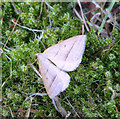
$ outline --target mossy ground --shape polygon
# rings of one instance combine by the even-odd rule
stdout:
[[[15,29],[9,27],[13,24],[11,21],[14,17],[17,20],[19,16],[16,12],[12,4],[13,3],[2,3],[2,15],[3,13],[2,33],[2,84],[4,84],[2,88],[2,116],[6,117],[10,117],[13,115],[15,117],[25,116],[28,109],[31,109],[29,117],[53,117],[60,118],[61,116],[55,109],[50,98],[46,95],[42,96],[35,96],[26,101],[24,100],[32,94],[37,93],[46,93],[44,85],[40,83],[40,80],[33,69],[32,69],[30,64],[34,62],[36,58],[34,54],[42,52],[48,47],[61,41],[73,36],[79,35],[81,32],[81,26],[82,24],[78,18],[73,15],[71,3],[51,3],[52,9],[43,3],[40,19],[37,19],[40,13],[41,7],[41,3],[14,3],[19,13],[21,12],[19,22],[17,23],[32,29],[44,30],[42,35],[42,32],[33,32],[24,28],[17,26],[16,25]],[[94,33],[96,32],[91,28],[89,32],[84,34],[88,35],[87,36],[86,46],[82,61],[79,67],[74,71],[69,73],[71,77],[71,81],[69,87],[64,92],[59,95],[59,98],[66,111],[70,111],[71,113],[70,117],[76,116],[75,112],[81,117],[94,117],[113,118],[117,117],[120,118],[120,43],[119,39],[118,30],[114,27],[110,38],[102,38]],[[4,45],[8,39],[7,47],[4,47]],[[38,63],[34,64],[38,70]],[[40,41],[38,37],[43,36]],[[111,45],[115,40],[113,48]],[[104,49],[107,45],[108,47]]]

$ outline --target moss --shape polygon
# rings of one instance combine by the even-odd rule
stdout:
[[[39,20],[37,19],[40,13],[41,3],[37,3],[15,3],[18,10],[22,10],[21,13],[20,19],[18,23],[23,26],[33,29],[43,30],[43,37],[41,32],[33,32],[23,28],[16,26],[13,32],[11,34],[12,28],[8,28],[12,24],[14,24],[10,21],[14,18],[19,18],[11,3],[2,3],[3,16],[2,33],[2,42],[4,45],[8,39],[7,47],[3,48],[2,61],[2,83],[4,83],[2,95],[3,97],[3,109],[2,116],[11,116],[10,109],[12,110],[13,115],[17,117],[21,116],[22,112],[24,116],[27,109],[31,108],[30,117],[46,117],[61,118],[61,116],[55,109],[50,98],[46,95],[42,97],[38,96],[34,96],[31,103],[30,100],[25,101],[26,98],[35,93],[46,93],[45,89],[43,85],[39,83],[39,79],[34,70],[32,69],[30,64],[34,62],[36,58],[34,54],[42,52],[48,47],[66,39],[73,36],[79,35],[81,32],[81,23],[79,19],[74,16],[71,12],[71,3],[49,3],[53,9],[51,9],[43,3],[43,10]],[[75,114],[73,110],[67,100],[68,99],[75,110],[79,114],[83,117],[96,117],[111,118],[120,117],[120,103],[119,96],[115,95],[114,99],[112,101],[111,97],[114,93],[107,87],[112,87],[116,94],[119,94],[120,88],[120,52],[118,30],[114,28],[110,38],[102,38],[96,35],[93,29],[91,28],[89,33],[86,33],[87,37],[86,47],[81,64],[74,72],[70,72],[71,80],[69,87],[64,92],[60,94],[61,103],[67,111],[71,111],[70,118],[75,117]],[[10,78],[11,62],[12,60],[12,78]],[[115,44],[111,48],[110,46],[115,40]],[[34,64],[38,70],[38,63]],[[39,39],[42,35],[41,41]]]

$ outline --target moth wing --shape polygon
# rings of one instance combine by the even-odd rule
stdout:
[[[62,71],[57,67],[51,63],[43,53],[42,54],[41,53],[37,54],[37,55],[39,63],[39,67],[42,77],[45,88],[47,92],[47,93],[52,100],[55,96],[56,96],[61,92],[62,92],[69,86],[70,78],[70,77],[66,72]]]
[[[49,59],[58,67],[63,70],[68,71],[72,71],[76,69],[78,67],[82,60],[82,56],[84,52],[85,47],[86,35],[77,35],[79,36],[75,36],[68,39],[52,46],[47,49],[43,52],[48,58]]]

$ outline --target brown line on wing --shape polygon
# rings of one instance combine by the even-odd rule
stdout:
[[[44,75],[46,75],[48,71],[48,68],[47,70]]]
[[[69,55],[69,54],[71,51],[73,47],[76,42],[76,40],[70,49],[68,53],[65,58],[65,62],[66,60]],[[54,55],[57,56],[60,50],[59,49],[58,52]],[[60,47],[58,48],[60,49]]]
[[[57,76],[57,74],[54,78],[53,76],[53,79],[48,89],[50,89]]]
[[[66,61],[72,49],[76,42],[76,40],[70,49],[67,55],[66,56],[65,61]]]
[[[55,55],[55,56],[58,55],[58,54],[60,50],[59,49],[58,51]],[[58,48],[60,49],[60,47]]]

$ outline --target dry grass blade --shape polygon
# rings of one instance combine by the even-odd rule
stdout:
[[[31,64],[31,66],[38,76],[42,78],[42,77],[33,64]]]
[[[54,105],[56,110],[64,117],[68,114],[67,113],[63,107],[61,105],[57,97],[56,96],[53,100],[52,98],[53,105]]]
[[[98,16],[102,15],[100,14],[102,13],[98,13],[94,14],[90,20],[91,23],[94,19],[101,21],[101,18],[100,20]]]
[[[4,48],[5,48],[10,38],[9,36],[4,46]],[[12,34],[15,29],[16,25],[15,23],[13,30],[11,32]],[[16,22],[17,23],[20,17],[20,13],[19,16]]]
[[[113,18],[112,14],[111,14],[109,9],[106,9],[107,14],[108,12],[108,17],[110,18],[111,22],[113,22],[118,29],[120,30],[120,27],[116,20]]]
[[[35,94],[31,94],[30,96],[25,99],[23,103],[29,99],[33,96],[37,96],[35,95],[40,96],[48,95],[45,93],[33,93]]]
[[[68,111],[68,113],[65,117],[65,119],[66,119],[70,116],[71,112]]]
[[[23,26],[22,26],[16,22],[15,22],[12,20],[13,23],[18,26],[24,29],[26,29],[30,31],[35,32],[35,31],[38,32],[42,32],[46,30],[41,30],[33,29]]]
[[[99,8],[105,15],[105,12],[102,8],[97,2],[93,1],[91,2],[97,7],[95,8]]]
[[[89,32],[89,29],[86,23],[83,13],[82,7],[80,1],[78,0],[78,3],[80,8],[83,21],[88,32]]]
[[[29,104],[30,102],[29,108],[28,108],[26,113],[25,116],[27,119],[30,115],[30,111],[33,98],[31,97],[30,96],[30,100]]]
[[[68,102],[68,104],[73,110],[78,117],[79,119],[80,117],[77,112],[76,112],[74,108],[68,99],[66,97],[66,99]]]
[[[10,107],[9,108],[12,118],[14,118],[13,112],[12,111]]]
[[[45,2],[46,5],[51,9],[52,9],[54,8],[47,3],[49,2]]]
[[[41,3],[41,8],[39,18],[38,16],[37,20],[41,20],[40,19],[42,12],[43,4],[43,0]]]
[[[80,20],[83,22],[83,20],[80,15],[74,7],[73,9],[74,11]]]
[[[96,110],[96,111],[102,119],[106,119],[104,118],[102,118],[104,117]]]
[[[113,93],[111,97],[111,101],[112,100],[116,97],[119,97],[120,95],[120,93],[116,93],[115,89],[114,91],[113,88],[109,86],[109,87],[104,88],[104,91],[107,89],[111,90],[112,94]]]
[[[106,12],[105,16],[100,27],[99,31],[98,32],[98,36],[100,34],[102,30],[104,25],[105,25],[106,20],[108,16],[108,13]],[[113,7],[115,3],[115,0],[112,1],[114,2],[111,2],[109,7],[107,8],[110,10],[110,12]]]

